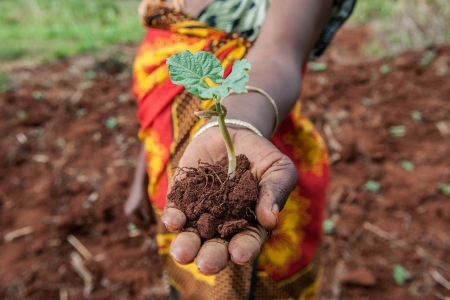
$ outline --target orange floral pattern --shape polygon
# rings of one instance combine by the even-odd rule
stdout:
[[[277,227],[273,232],[271,238],[263,245],[259,259],[259,264],[260,268],[265,270],[270,276],[279,275],[285,275],[289,270],[289,266],[294,262],[299,261],[302,257],[301,244],[305,235],[304,228],[311,221],[311,217],[308,213],[307,210],[310,205],[310,200],[301,196],[299,186],[290,195],[282,211],[280,212]]]

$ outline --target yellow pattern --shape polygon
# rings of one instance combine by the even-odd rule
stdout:
[[[321,266],[318,273],[317,277],[315,279],[314,283],[306,288],[301,294],[299,298],[299,300],[313,300],[317,299],[318,294],[320,289],[320,281],[322,277],[323,273],[323,267]]]
[[[177,234],[175,233],[167,233],[163,234],[157,234],[156,236],[156,240],[158,247],[158,253],[161,255],[168,255],[170,252],[170,244]]]
[[[260,265],[270,274],[277,274],[282,275],[286,274],[291,263],[300,260],[302,256],[301,247],[301,243],[304,237],[304,233],[303,229],[311,220],[311,216],[306,212],[310,204],[310,200],[301,196],[299,186],[290,195],[282,211],[280,212],[277,227],[273,232],[271,239],[266,242],[262,248],[259,260]]]
[[[300,101],[298,101],[292,111],[292,120],[294,124],[294,128],[283,135],[282,140],[285,144],[293,147],[293,158],[299,162],[300,169],[303,173],[310,172],[319,177],[323,175],[323,165],[328,163],[328,156],[324,142],[310,121],[300,114]]]
[[[139,133],[139,138],[143,141],[146,155],[147,169],[149,180],[148,192],[150,199],[156,199],[160,184],[159,183],[162,178],[162,175],[166,167],[165,163],[167,160],[169,154],[168,151],[160,141],[157,132],[152,130],[153,129],[149,128],[144,131]]]
[[[192,263],[187,265],[183,265],[179,264],[174,260],[175,264],[181,269],[186,271],[193,275],[194,279],[197,280],[201,281],[213,286],[215,284],[215,280],[216,276],[215,275],[211,276],[207,276],[202,274],[198,271],[198,268],[195,262]],[[173,259],[171,255],[170,257]]]
[[[165,62],[166,58],[174,54],[187,50],[194,52],[199,51],[205,47],[207,41],[204,39],[196,39],[174,34],[167,38],[158,37],[151,43],[143,43],[140,48],[134,62],[133,73],[135,80],[134,91],[139,99],[141,99],[152,89],[158,84],[162,82],[168,78],[168,68]],[[148,68],[157,67],[153,72],[148,72]]]

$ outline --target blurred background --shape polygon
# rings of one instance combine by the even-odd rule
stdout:
[[[135,100],[130,90],[132,61],[145,30],[140,26],[137,16],[138,0],[1,0],[0,8],[0,299],[168,299],[167,285],[149,233],[130,228],[122,210],[131,183],[139,147]],[[340,31],[322,58],[310,64],[303,86],[303,112],[317,126],[329,148],[332,171],[324,229],[323,253],[325,266],[320,299],[450,299],[450,2],[446,0],[359,0],[352,17]]]

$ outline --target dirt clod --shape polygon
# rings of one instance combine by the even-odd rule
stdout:
[[[199,162],[198,168],[179,168],[179,179],[174,184],[167,198],[186,214],[188,221],[184,228],[185,229],[192,227],[198,230],[202,238],[206,240],[218,237],[229,239],[234,235],[246,229],[247,227],[256,225],[256,218],[248,218],[249,214],[255,210],[256,203],[258,196],[258,181],[249,170],[250,163],[247,157],[240,154],[237,158],[237,167],[233,177],[228,176],[227,164],[227,160],[222,160],[213,165],[206,163]]]

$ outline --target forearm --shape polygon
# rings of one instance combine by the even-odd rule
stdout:
[[[139,154],[137,163],[134,175],[134,177],[132,185],[132,189],[145,187],[146,188],[148,184],[148,177],[146,169],[145,150],[145,148],[144,143],[141,147]]]
[[[266,91],[275,101],[279,110],[281,122],[289,113],[299,96],[301,80],[301,69],[327,22],[331,13],[332,0],[275,0],[271,6],[257,42],[245,58],[251,63],[252,68],[249,72],[250,78],[248,85],[258,87]],[[275,122],[275,115],[273,107],[265,97],[258,93],[253,92],[246,95],[233,95],[225,99],[223,103],[228,109],[228,117],[243,120],[249,122],[258,128],[266,137],[270,136]]]

